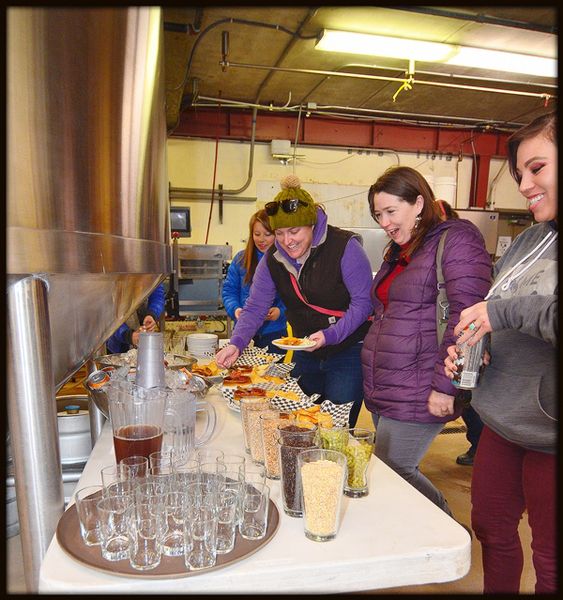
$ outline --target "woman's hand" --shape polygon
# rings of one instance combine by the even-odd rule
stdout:
[[[139,341],[139,337],[140,333],[146,332],[146,329],[143,324],[138,330],[136,330],[132,333],[131,340],[132,345],[133,345],[138,348]]]
[[[302,349],[305,351],[311,352],[323,347],[326,343],[325,337],[322,331],[318,331],[306,337],[309,339],[309,340],[315,342],[315,346],[308,348]]]
[[[454,414],[454,397],[434,390],[432,390],[429,396],[428,403],[428,409],[431,414],[437,417],[442,417]]]
[[[228,344],[223,348],[216,354],[215,359],[216,364],[220,367],[226,368],[230,368],[234,364],[238,358],[240,354],[239,350],[236,346],[232,344]]]
[[[143,326],[145,331],[151,332],[156,330],[157,326],[157,324],[155,320],[151,315],[147,315],[144,319],[143,322]]]
[[[274,321],[278,319],[280,317],[281,313],[280,309],[277,307],[271,307],[268,312],[266,318],[267,321]]]
[[[457,366],[455,365],[455,361],[458,357],[457,347],[456,345],[452,345],[447,348],[447,355],[444,361],[445,366],[444,371],[446,375],[449,379],[453,379],[455,374],[457,371]]]
[[[478,341],[487,333],[491,332],[492,328],[489,320],[486,301],[482,301],[461,311],[459,322],[454,329],[454,335],[459,336],[456,341],[459,343],[467,342],[469,346],[473,346]]]
[[[237,321],[239,319],[243,309],[240,307],[234,310],[234,316]]]

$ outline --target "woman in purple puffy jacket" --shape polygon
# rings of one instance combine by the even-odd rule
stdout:
[[[434,438],[439,434],[445,423],[458,417],[462,409],[453,402],[457,390],[443,371],[443,362],[448,346],[455,342],[453,330],[458,321],[461,310],[483,299],[490,287],[491,261],[481,234],[473,224],[463,219],[444,220],[431,189],[422,175],[412,168],[399,166],[389,169],[371,186],[368,196],[371,214],[390,239],[382,264],[373,281],[371,295],[374,306],[374,320],[363,343],[362,358],[365,405],[371,413],[377,431],[375,454],[435,504],[451,515],[446,500],[441,493],[419,470],[419,464]],[[441,263],[449,306],[449,316],[442,342],[438,342],[436,301],[437,295],[436,252],[441,236],[447,231]]]

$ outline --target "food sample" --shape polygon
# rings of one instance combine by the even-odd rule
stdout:
[[[252,382],[250,376],[236,370],[230,372],[224,379],[222,385],[226,387],[235,387],[243,385],[250,385]]]
[[[342,492],[342,481],[344,474],[344,468],[335,462],[323,459],[313,462],[305,463],[301,468],[301,479],[303,491],[305,526],[306,531],[315,538],[328,538],[335,535],[338,526],[340,503]]]
[[[290,390],[267,390],[265,394],[270,398],[276,397],[285,399],[298,402],[301,400],[297,392]]]
[[[296,421],[299,422],[319,425],[321,427],[329,428],[333,426],[333,422],[332,415],[329,413],[321,411],[320,405],[314,405],[308,408],[298,409],[292,413],[296,415]]]
[[[303,515],[300,480],[297,476],[297,457],[304,450],[317,447],[316,425],[308,425],[304,424],[299,425],[295,424],[279,427],[279,449],[283,505],[285,513],[294,517],[299,517]]]
[[[234,391],[234,402],[240,402],[240,399],[245,396],[260,397],[267,397],[267,392],[263,388],[257,387],[242,387],[238,386]]]
[[[295,420],[295,416],[291,413],[273,410],[262,413],[260,417],[260,423],[262,436],[264,463],[266,470],[266,476],[270,479],[280,479],[279,451],[279,443],[278,445],[279,434],[278,427],[282,425],[287,425]]]
[[[192,373],[208,377],[214,376],[218,374],[220,370],[214,359],[207,364],[203,365],[204,364],[197,364],[192,367]]]
[[[293,337],[291,336],[287,336],[289,337],[284,337],[279,340],[280,343],[284,345],[293,346],[298,346],[302,344],[303,340],[300,338]]]
[[[321,448],[344,452],[349,440],[349,432],[347,426],[326,428],[323,426],[319,425],[319,432]]]
[[[360,497],[368,494],[367,468],[373,451],[373,443],[363,440],[358,440],[350,435],[349,442],[343,450],[347,460],[348,473],[347,480],[345,487],[345,494],[352,497]]]

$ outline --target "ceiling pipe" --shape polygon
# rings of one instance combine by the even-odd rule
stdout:
[[[392,81],[398,83],[402,83],[404,78],[389,77],[354,73],[346,73],[335,71],[328,71],[312,69],[301,69],[260,65],[255,65],[243,63],[235,63],[229,62],[225,64],[221,62],[221,66],[229,67],[257,69],[296,73],[332,76],[385,81]],[[418,80],[412,80],[416,84],[469,90],[532,97],[538,98],[548,102],[557,98],[550,94],[534,92],[528,92],[512,90],[506,90],[498,88],[492,88],[459,84],[433,82]]]
[[[221,193],[222,197],[229,196],[235,196],[241,193],[247,189],[252,181],[255,143],[257,112],[257,108],[253,108],[252,121],[250,147],[249,163],[247,180],[240,188],[233,190],[224,190],[200,188],[184,188],[170,187],[169,190],[170,198],[179,198],[178,194],[183,194],[187,195],[194,194],[208,194],[210,198],[211,195]]]
[[[455,77],[461,79],[468,79],[476,81],[482,81],[499,83],[504,84],[509,84],[520,85],[530,82],[525,82],[506,79],[500,79],[478,76],[444,73],[417,69],[417,75],[425,75],[450,78]],[[344,69],[353,68],[377,69],[405,73],[405,69],[397,67],[385,66],[373,64],[353,63],[346,63],[336,69],[339,73]],[[303,97],[302,102],[306,102],[309,97],[322,85],[331,78],[328,76],[319,82]],[[558,85],[541,83],[533,83],[534,87],[539,87],[551,89],[557,89]]]
[[[435,119],[439,121],[421,121],[434,127],[441,124],[466,123],[472,128],[478,125],[484,126],[488,125],[497,127],[497,121],[486,121],[482,119],[444,115],[425,115],[395,111],[391,112],[382,110],[343,106],[320,105],[315,109],[307,109],[308,113],[326,116],[334,116],[338,118],[374,119],[368,115],[377,115],[380,120],[396,121],[398,119],[416,120],[416,123],[421,124],[420,119]],[[240,101],[201,96],[199,100],[207,101],[194,104],[194,108],[215,107],[228,104],[234,107],[247,108],[255,108],[266,111],[277,110],[287,112],[294,112],[299,110],[299,105],[284,107],[274,107]],[[337,113],[328,112],[328,109],[350,112],[359,112],[366,113],[366,115],[354,114],[344,115]],[[510,130],[521,127],[525,123],[502,122],[506,127],[510,126]]]
[[[292,37],[277,60],[275,64],[276,67],[280,65],[292,49],[299,38],[302,30],[309,23],[312,18],[318,11],[318,9],[310,9],[307,15],[302,21],[295,32],[293,33]],[[255,96],[254,102],[259,103],[263,90],[274,74],[273,72],[268,73],[261,83]]]

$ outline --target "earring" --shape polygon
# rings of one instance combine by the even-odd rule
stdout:
[[[421,217],[419,213],[415,219],[415,222],[414,229],[417,229],[421,221]]]

